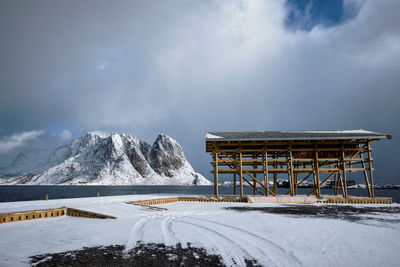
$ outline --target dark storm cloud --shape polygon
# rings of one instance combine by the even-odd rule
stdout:
[[[345,1],[344,8],[359,6],[357,16],[331,28],[316,24],[310,31],[288,31],[285,25],[288,9],[284,1],[116,1],[112,3],[106,1],[2,1],[0,11],[0,90],[0,127],[4,130],[0,135],[45,128],[49,125],[63,121],[80,125],[86,130],[125,131],[151,142],[160,131],[176,138],[182,145],[193,166],[207,176],[210,161],[204,150],[204,130],[233,130],[344,129],[362,128],[394,134],[394,140],[376,143],[377,176],[383,180],[395,180],[395,153],[400,144],[396,137],[400,131],[397,117],[400,111],[398,103],[400,79],[398,73],[400,66],[399,1],[380,1]]]

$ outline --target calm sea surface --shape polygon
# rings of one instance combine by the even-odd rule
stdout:
[[[213,194],[213,186],[27,186],[23,185],[15,186],[0,186],[0,202],[24,201],[35,200],[43,200],[47,193],[50,199],[80,198],[83,197],[96,197],[98,191],[101,196],[128,195],[132,195],[135,191],[136,194],[152,194],[159,193],[182,194],[211,195]],[[392,197],[393,202],[400,203],[400,190],[375,189],[375,195],[378,197]],[[356,196],[366,196],[367,194],[366,189],[348,189],[348,194]],[[221,195],[233,195],[233,187],[220,186],[219,191]],[[298,188],[298,194],[305,194],[309,193],[311,189],[307,188]],[[244,187],[244,194],[252,194],[252,189],[249,187]],[[332,189],[322,189],[322,194],[332,194]],[[278,188],[278,193],[283,194],[287,192],[288,188]]]

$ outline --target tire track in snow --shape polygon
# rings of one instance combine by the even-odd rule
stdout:
[[[186,224],[199,229],[198,232],[213,243],[215,247],[220,253],[225,263],[231,266],[246,266],[243,256],[248,257],[246,258],[251,258],[250,254],[245,250],[238,244],[233,240],[218,232],[210,228],[200,224],[195,223],[182,220],[182,219],[176,220],[176,222]],[[204,230],[210,234],[205,234]]]
[[[176,238],[176,234],[172,229],[172,222],[179,216],[175,215],[171,215],[169,216],[163,216],[163,219],[161,223],[161,228],[163,240],[164,244],[169,245],[173,245],[179,242],[180,241]]]
[[[226,224],[210,220],[188,216],[181,214],[174,215],[156,214],[143,218],[134,224],[126,244],[126,249],[136,246],[137,242],[143,240],[146,225],[151,221],[156,220],[160,222],[160,228],[151,230],[156,231],[160,229],[163,242],[167,245],[173,245],[180,242],[172,228],[173,222],[183,223],[192,226],[198,232],[213,243],[226,263],[231,266],[245,266],[244,257],[249,259],[253,258],[259,260],[259,256],[263,255],[263,261],[268,262],[268,266],[301,266],[302,262],[291,252],[287,251],[275,243],[263,237],[246,230]],[[254,255],[255,251],[259,252]]]
[[[257,250],[267,258],[271,261],[271,263],[277,266],[302,266],[302,262],[290,251],[289,252],[280,246],[273,242],[263,237],[246,230],[226,224],[213,221],[205,219],[196,218],[196,217],[187,216],[186,218],[199,221],[214,224],[212,225],[217,226],[220,233],[226,233],[231,236],[236,236],[244,240],[248,247],[253,247],[251,251]],[[227,228],[230,230],[237,234],[232,235],[232,232],[227,232]],[[244,244],[241,241],[240,244]]]
[[[139,220],[140,221],[136,222],[134,226],[133,226],[127,241],[126,244],[125,249],[129,249],[134,247],[138,241],[139,241],[143,240],[144,232],[144,228],[147,223],[157,217],[157,215],[152,215]]]

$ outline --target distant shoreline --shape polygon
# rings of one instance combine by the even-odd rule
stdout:
[[[123,185],[125,184],[117,185],[92,184],[0,184],[0,186],[62,186],[66,186],[89,187],[124,187],[128,186],[143,187],[155,186],[158,187],[213,187],[213,185],[170,185],[160,184],[142,185],[144,184],[138,185],[134,184],[130,185]],[[385,190],[400,190],[400,185],[374,185],[374,189]],[[365,188],[361,186],[359,187],[351,186],[353,187],[348,187],[349,190],[354,189],[360,189],[365,190]],[[234,185],[219,185],[219,187],[226,187],[230,188]],[[314,188],[307,186],[299,186],[299,188]],[[290,187],[284,186],[279,186],[276,188],[288,188]],[[321,187],[324,189],[331,189],[331,187]],[[247,187],[251,187],[250,185],[244,184],[243,186]],[[239,188],[239,185],[236,186]]]

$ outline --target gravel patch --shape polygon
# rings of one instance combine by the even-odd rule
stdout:
[[[225,266],[220,255],[212,254],[208,253],[204,248],[193,247],[189,242],[185,248],[179,243],[175,246],[167,246],[161,243],[142,243],[138,242],[137,246],[130,250],[126,251],[124,246],[117,245],[109,246],[85,247],[80,250],[69,251],[60,253],[36,255],[31,257],[31,262],[32,266],[72,266],[74,267],[87,266],[155,266],[209,266]],[[250,259],[245,259],[246,266],[259,266],[256,260]]]
[[[294,205],[284,205],[273,207],[269,206],[265,207],[226,207],[226,209],[241,212],[257,211],[262,212],[276,214],[286,215],[294,217],[305,217],[307,216],[319,218],[323,218],[340,219],[353,222],[364,222],[369,220],[387,223],[400,223],[400,207],[396,206],[384,206],[386,207],[378,206],[374,207],[368,206],[335,205]]]

